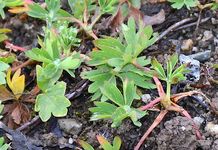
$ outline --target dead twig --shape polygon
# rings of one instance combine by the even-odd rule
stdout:
[[[81,93],[87,86],[89,82],[87,79],[78,89],[71,93],[67,94],[66,95],[67,98],[70,99],[74,98],[81,94]]]
[[[198,23],[198,21],[184,25],[180,27],[175,30],[176,31],[186,28],[197,25]],[[206,17],[208,18],[201,19],[199,23],[200,24],[207,22],[210,18],[211,17]]]
[[[34,64],[37,62],[32,60],[30,60],[30,59],[26,61],[20,65],[12,68],[12,72],[14,72],[19,69],[25,67],[29,65]]]
[[[21,131],[27,128],[36,122],[39,121],[40,117],[39,119],[39,116],[35,116],[31,121],[27,122],[15,130],[20,131]]]
[[[160,34],[161,35],[157,38],[157,42],[158,41],[168,34],[170,32],[174,30],[180,26],[184,24],[193,20],[195,19],[193,18],[188,18],[184,19],[176,23],[171,26],[166,30]]]

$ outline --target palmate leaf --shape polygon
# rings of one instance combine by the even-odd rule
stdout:
[[[91,66],[95,66],[97,69],[92,71],[84,72],[82,75],[83,78],[88,79],[94,83],[90,85],[89,92],[95,93],[94,97],[96,98],[101,96],[101,93],[99,93],[99,89],[104,85],[103,78],[106,82],[108,80],[113,81],[112,83],[116,85],[116,81],[120,79],[124,81],[126,78],[134,81],[134,85],[141,87],[150,89],[151,88],[155,88],[155,85],[148,81],[152,78],[152,74],[149,72],[144,72],[137,68],[135,64],[139,66],[143,67],[150,64],[150,60],[144,56],[138,57],[143,50],[155,42],[155,37],[153,33],[152,27],[148,26],[148,27],[139,26],[139,30],[136,32],[136,25],[134,19],[130,18],[128,21],[127,25],[123,24],[122,28],[122,32],[124,36],[124,40],[117,38],[109,37],[105,36],[105,37],[95,40],[94,43],[99,50],[92,51],[90,54],[91,60],[87,63]],[[101,1],[102,5],[106,2],[105,1]],[[94,72],[98,73],[93,77]]]
[[[91,108],[89,109],[93,114],[91,118],[92,122],[93,121],[101,119],[111,119],[113,123],[112,123],[111,127],[116,127],[120,125],[124,119],[128,118],[129,116],[133,122],[136,126],[141,126],[141,123],[137,120],[139,119],[146,115],[146,112],[142,111],[139,110],[131,107],[131,105],[133,101],[137,96],[136,95],[134,82],[132,81],[125,80],[123,84],[123,95],[120,91],[115,85],[108,82],[107,81],[101,89],[101,90],[103,94],[111,103],[107,102],[95,102],[96,107]]]
[[[62,82],[59,82],[49,88],[43,93],[38,95],[36,99],[35,110],[37,112],[39,112],[39,115],[43,122],[47,121],[50,118],[52,114],[56,117],[62,117],[66,115],[67,113],[67,106],[68,108],[71,104],[69,100],[64,96],[66,88],[66,83]]]
[[[172,6],[173,8],[180,9],[184,6],[186,6],[189,10],[192,6],[193,7],[197,6],[198,2],[198,0],[167,0],[172,3],[173,3]]]
[[[167,62],[167,72],[165,73],[163,66],[155,59],[153,59],[151,65],[152,63],[152,66],[156,72],[155,71],[154,75],[157,75],[159,79],[163,80],[164,81],[169,82],[171,84],[175,84],[182,80],[184,80],[186,79],[184,75],[184,74],[188,72],[188,70],[186,68],[186,64],[184,64],[175,69],[176,65],[178,61],[178,56],[179,55],[175,54],[171,56],[170,56],[168,61]]]

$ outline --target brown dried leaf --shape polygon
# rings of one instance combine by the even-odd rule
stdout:
[[[157,14],[152,16],[148,16],[144,15],[143,17],[143,21],[145,26],[150,25],[154,25],[163,23],[165,20],[165,12],[163,9]]]
[[[112,17],[111,22],[110,24],[113,29],[114,29],[120,26],[122,23],[124,19],[122,15],[121,8],[122,7],[119,7],[117,13],[116,12],[115,16]]]
[[[15,102],[15,103],[5,105],[4,110],[5,115],[5,119],[8,125],[8,127],[12,128],[16,128],[17,127],[21,124],[25,123],[29,121],[31,117],[31,114],[28,107],[24,104],[19,102]]]
[[[135,20],[135,21],[139,22],[141,19],[142,21],[143,15],[139,9],[134,7],[131,5],[129,7],[129,17],[133,17]]]
[[[6,101],[15,99],[14,95],[9,91],[8,92],[7,88],[2,85],[0,85],[0,100],[2,101]]]

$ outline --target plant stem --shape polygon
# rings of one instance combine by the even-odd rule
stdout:
[[[167,92],[166,90],[167,97],[170,97],[171,93],[170,94],[171,90],[171,84],[168,80],[167,82]]]

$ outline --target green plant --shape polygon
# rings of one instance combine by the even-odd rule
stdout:
[[[71,52],[71,47],[73,46],[77,46],[75,47],[79,46],[79,44],[81,40],[76,37],[78,32],[77,28],[71,27],[73,26],[69,27],[69,22],[67,21],[56,21],[58,22],[54,24],[54,25],[58,33],[57,39],[58,43],[58,47],[62,47],[60,48],[64,50],[63,51],[64,55],[69,56]]]
[[[5,144],[4,142],[4,138],[2,137],[0,137],[0,149],[3,150],[8,150],[8,149],[10,146],[10,144]]]
[[[103,149],[104,150],[120,150],[121,145],[121,141],[120,137],[116,136],[113,141],[113,145],[108,142],[103,136],[99,135],[98,134],[97,139]],[[94,149],[91,145],[86,142],[82,140],[80,140],[78,141],[80,145],[81,145],[84,150],[94,150]]]
[[[187,78],[183,75],[189,71],[187,70],[186,69],[186,65],[184,64],[179,67],[178,68],[174,70],[175,67],[178,61],[178,55],[175,54],[170,57],[167,63],[167,72],[165,73],[163,66],[155,59],[153,59],[151,63],[153,68],[156,72],[155,76],[156,76],[160,79],[166,82],[167,84],[166,96],[162,102],[162,103],[165,107],[169,107],[167,106],[171,105],[170,97],[171,95],[171,85],[179,82],[186,79]]]
[[[66,87],[66,84],[62,82],[57,82],[61,75],[64,70],[68,72],[73,78],[74,76],[73,71],[79,66],[81,62],[80,55],[74,52],[70,54],[70,49],[65,50],[61,49],[64,45],[60,46],[65,39],[60,40],[61,36],[58,39],[58,36],[50,30],[46,30],[45,42],[43,43],[41,40],[41,49],[35,48],[31,50],[26,52],[26,56],[36,61],[43,62],[42,66],[38,65],[36,66],[37,82],[38,87],[44,92],[37,96],[36,100],[35,109],[38,113],[39,110],[39,115],[43,121],[47,121],[50,117],[52,112],[55,117],[65,116],[67,112],[67,107],[70,106],[70,102],[64,95]],[[45,106],[45,101],[47,103]]]
[[[96,9],[96,5],[92,2],[94,2],[94,0],[76,0],[78,1],[72,0],[68,0],[68,3],[71,9],[71,12],[74,17],[80,20],[84,19],[83,18],[84,12],[84,10],[88,11],[86,12],[89,13]]]
[[[103,88],[100,89],[103,94],[109,101],[105,102],[95,102],[96,107],[91,108],[89,109],[93,114],[91,118],[92,122],[93,121],[101,119],[111,119],[113,123],[112,123],[111,127],[116,127],[120,125],[125,118],[130,117],[133,122],[136,126],[141,126],[141,123],[137,120],[143,117],[146,113],[144,110],[144,112],[137,109],[131,107],[133,100],[138,97],[136,93],[136,87],[134,86],[134,82],[132,81],[125,80],[123,84],[123,96],[120,91],[115,85],[108,82],[105,83]]]
[[[70,54],[69,53],[69,49],[66,51],[60,48],[64,45],[60,46],[59,45],[63,44],[59,42],[58,34],[57,36],[56,34],[51,31],[46,31],[47,33],[44,44],[42,42],[41,45],[41,49],[37,48],[35,48],[26,52],[26,56],[27,56],[33,60],[35,60],[39,62],[43,62],[43,67],[37,65],[37,82],[39,87],[43,90],[45,90],[52,85],[59,79],[61,75],[64,70],[68,72],[73,78],[75,76],[74,75],[73,71],[80,65],[81,61],[80,56],[78,53],[74,52]],[[66,52],[67,52],[68,53],[63,53]]]
[[[6,82],[5,78],[6,76],[5,71],[8,71],[6,70],[10,67],[9,66],[8,64],[1,61],[0,62],[0,85],[3,84],[7,83]]]
[[[199,0],[167,0],[172,3],[174,4],[171,5],[173,8],[180,9],[184,6],[186,6],[189,10],[192,6],[193,7],[197,6],[199,2],[197,1]]]
[[[29,16],[36,18],[38,18],[46,21],[49,28],[50,27],[51,27],[53,22],[57,21],[58,16],[61,16],[60,12],[61,8],[60,10],[61,5],[60,4],[60,0],[45,0],[46,6],[48,7],[44,8],[37,3],[30,4],[29,7],[29,11],[27,12]]]
[[[95,40],[94,43],[96,47],[100,49],[90,53],[91,60],[87,63],[91,66],[95,66],[97,69],[90,71],[82,73],[82,77],[89,80],[93,82],[89,87],[89,92],[94,93],[93,99],[98,99],[101,95],[100,87],[102,87],[105,81],[110,81],[110,84],[116,85],[117,77],[124,81],[127,78],[133,80],[135,85],[144,88],[156,88],[153,84],[149,82],[151,75],[149,71],[145,72],[139,69],[135,65],[143,67],[150,64],[150,59],[148,59],[144,56],[139,56],[143,50],[151,45],[155,42],[156,36],[153,32],[151,26],[144,27],[140,25],[138,32],[136,32],[136,27],[134,19],[130,18],[127,25],[122,24],[122,30],[125,40],[118,39],[110,37],[106,37],[102,39]]]
[[[141,107],[140,110],[143,111],[147,110],[153,107],[159,103],[160,103],[163,109],[160,109],[160,113],[156,118],[152,124],[144,134],[141,138],[137,145],[135,146],[134,150],[138,150],[143,143],[144,141],[152,131],[162,120],[166,114],[170,111],[178,112],[180,113],[189,119],[193,121],[193,128],[194,128],[196,132],[196,136],[200,139],[202,138],[197,126],[195,124],[188,112],[180,106],[176,104],[181,99],[185,97],[190,96],[194,94],[200,94],[204,96],[201,92],[195,91],[184,92],[184,93],[171,94],[171,85],[174,84],[178,83],[180,81],[185,79],[184,73],[186,73],[187,72],[185,63],[179,67],[175,69],[176,65],[178,61],[178,55],[174,55],[169,58],[167,65],[166,74],[163,67],[156,59],[153,59],[152,63],[151,63],[156,72],[154,74],[153,78],[157,87],[159,97],[152,101],[146,105]],[[160,84],[159,78],[167,83],[167,92],[165,93],[161,83]]]

